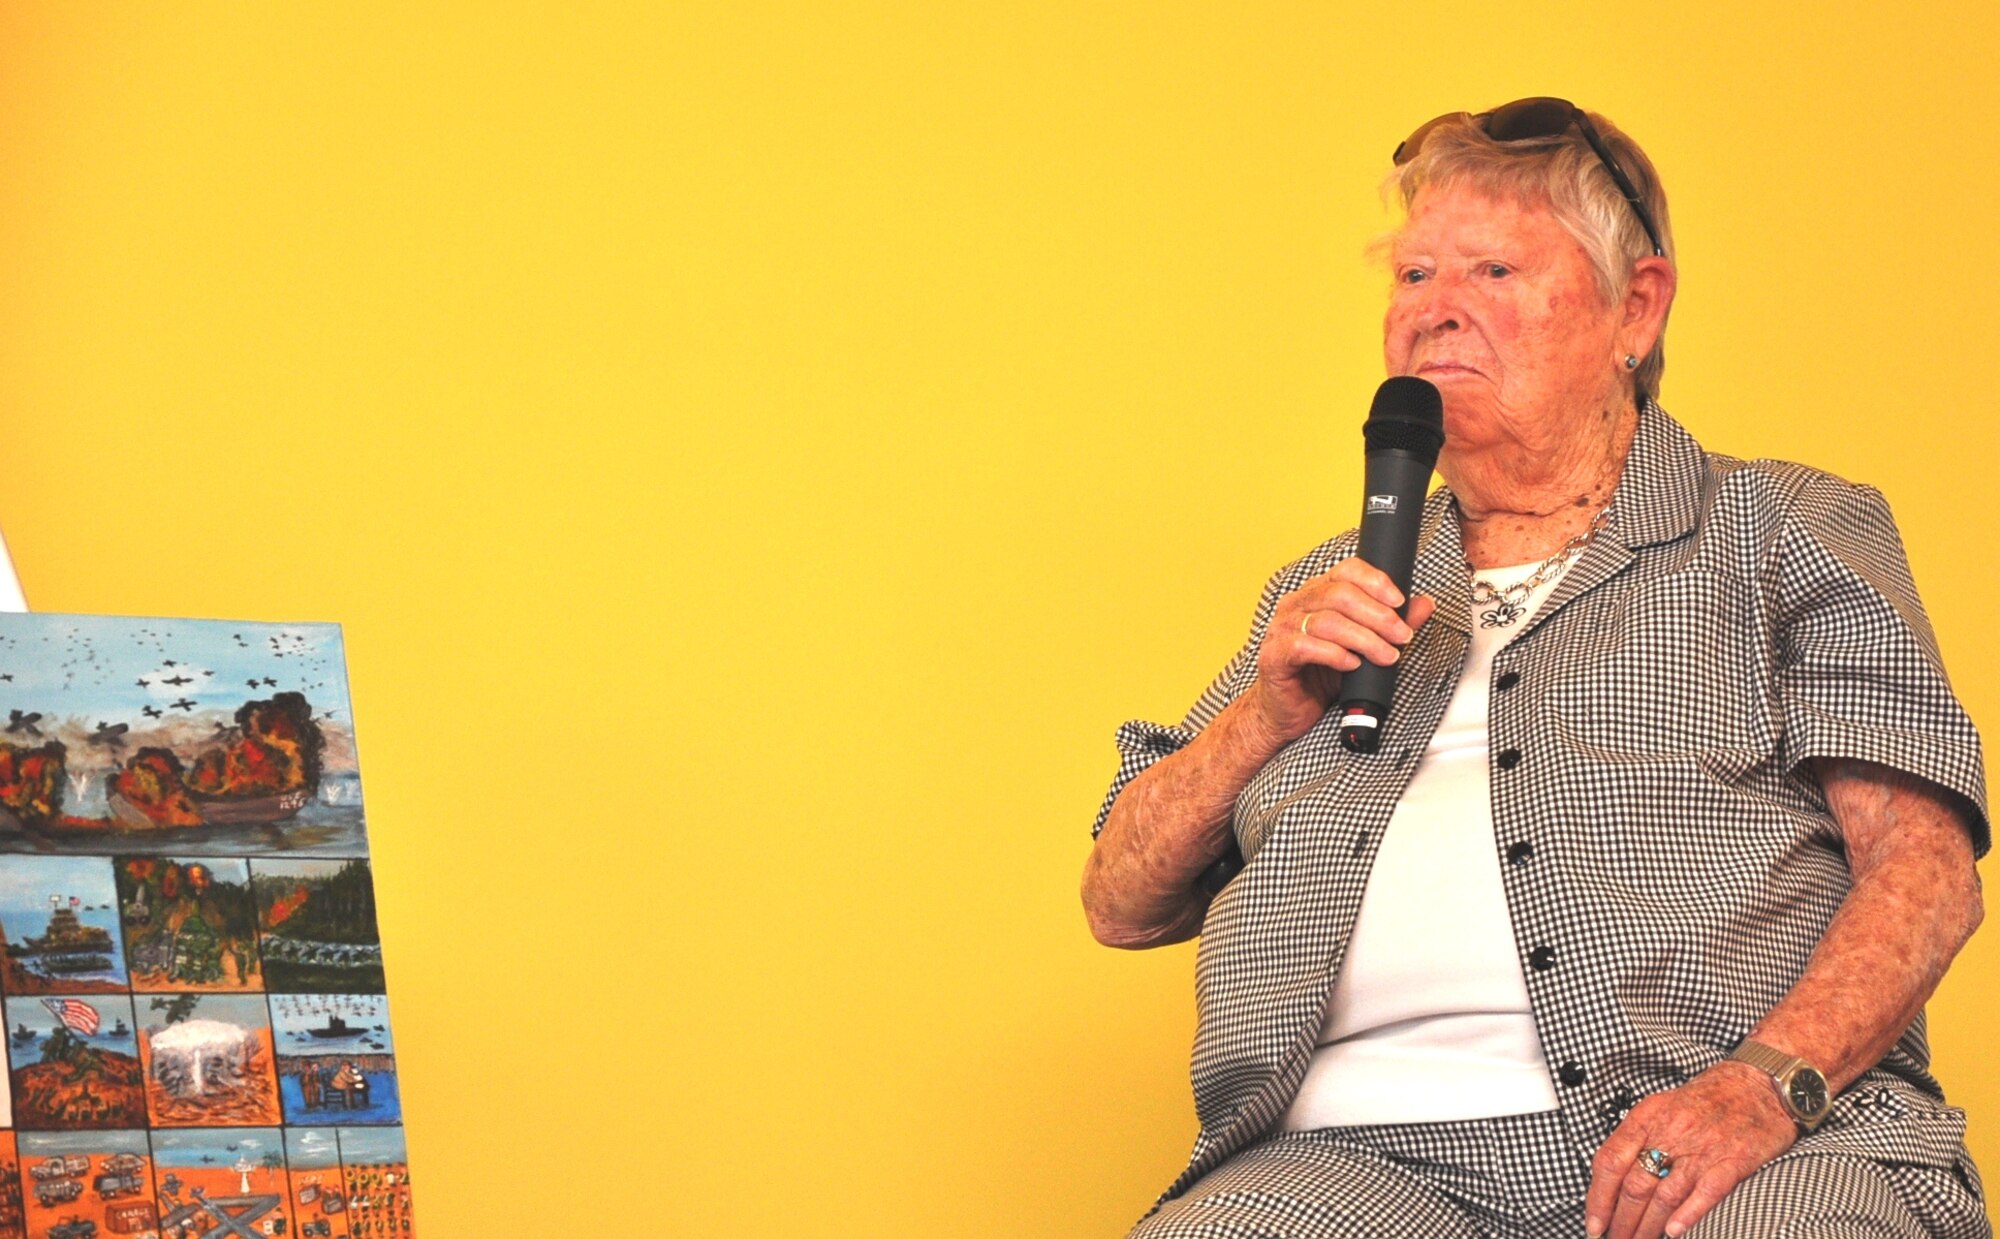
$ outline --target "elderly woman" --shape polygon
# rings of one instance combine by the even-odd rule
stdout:
[[[1104,944],[1144,948],[1200,936],[1193,1080],[1201,1129],[1189,1164],[1133,1236],[1561,1236],[1990,1235],[1963,1124],[1928,1071],[1922,1006],[1982,916],[1974,859],[1989,845],[1979,740],[1949,686],[1888,510],[1878,492],[1800,465],[1708,454],[1654,401],[1675,282],[1665,198],[1649,159],[1603,118],[1542,98],[1431,121],[1395,152],[1405,220],[1386,247],[1394,279],[1383,346],[1389,373],[1424,378],[1441,389],[1447,437],[1407,599],[1341,535],[1271,577],[1246,644],[1176,727],[1128,723],[1082,888],[1091,930]],[[1340,680],[1365,660],[1399,667],[1391,716],[1376,752],[1350,753],[1337,741]],[[1217,891],[1205,875],[1239,850],[1245,867]]]

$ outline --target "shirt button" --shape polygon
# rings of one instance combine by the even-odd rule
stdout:
[[[1499,753],[1496,759],[1498,766],[1504,770],[1513,768],[1521,759],[1522,755],[1519,750],[1510,748]]]
[[[1534,843],[1524,840],[1511,845],[1506,854],[1509,862],[1517,867],[1526,865],[1535,853]]]
[[[1587,1080],[1587,1073],[1584,1067],[1574,1062],[1564,1062],[1559,1069],[1558,1076],[1561,1083],[1566,1087],[1574,1088],[1582,1085]]]
[[[1520,676],[1518,672],[1508,671],[1499,676],[1494,683],[1494,688],[1499,691],[1504,691],[1513,687],[1519,682]]]
[[[1546,970],[1552,967],[1555,962],[1556,954],[1553,948],[1546,945],[1541,945],[1533,949],[1529,957],[1530,966],[1539,971]]]

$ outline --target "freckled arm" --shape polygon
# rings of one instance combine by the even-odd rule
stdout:
[[[1814,1063],[1836,1093],[1880,1060],[1909,1026],[1983,916],[1967,816],[1974,811],[1934,784],[1891,768],[1859,760],[1818,758],[1814,765],[1846,844],[1853,885],[1795,985],[1750,1034],[1753,1039]],[[1644,1099],[1598,1150],[1586,1203],[1586,1232],[1616,1239],[1654,1239],[1682,1235],[1741,1182],[1796,1141],[1796,1125],[1766,1073],[1746,1063],[1726,1059],[1681,1087]],[[1666,1149],[1674,1160],[1672,1175],[1662,1179],[1645,1170],[1639,1156],[1644,1148]]]
[[[1953,794],[1912,775],[1863,760],[1820,758],[1814,763],[1846,844],[1854,884],[1796,985],[1753,1031],[1753,1038],[1811,1060],[1823,1073],[1836,1093],[1883,1057],[1917,1015],[1983,917],[1981,889],[1963,809]]]

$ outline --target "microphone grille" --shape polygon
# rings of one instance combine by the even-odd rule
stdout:
[[[1412,453],[1434,462],[1445,441],[1441,395],[1433,383],[1413,376],[1397,376],[1386,380],[1378,389],[1363,429],[1367,450],[1397,450]]]

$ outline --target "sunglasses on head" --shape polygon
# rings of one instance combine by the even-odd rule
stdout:
[[[1415,157],[1431,132],[1441,125],[1472,121],[1490,138],[1501,142],[1562,136],[1573,126],[1578,129],[1635,212],[1650,241],[1655,255],[1664,257],[1664,247],[1652,216],[1629,178],[1611,154],[1586,113],[1568,100],[1550,97],[1535,97],[1518,100],[1479,114],[1460,112],[1444,114],[1422,125],[1397,147],[1391,159],[1399,168]]]

